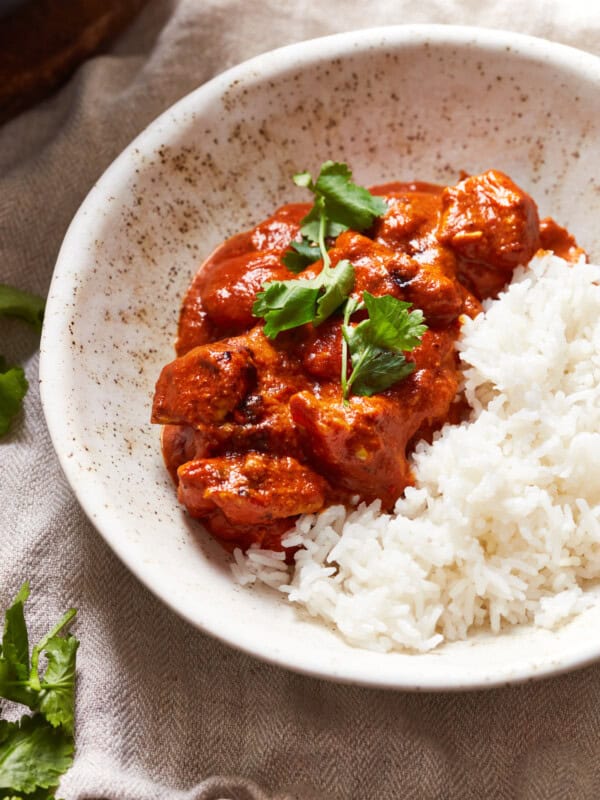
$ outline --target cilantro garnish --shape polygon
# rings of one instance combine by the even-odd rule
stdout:
[[[282,258],[288,269],[297,274],[317,260],[323,260],[323,269],[316,278],[265,283],[253,307],[253,315],[265,319],[265,335],[274,339],[280,332],[311,322],[318,326],[341,306],[354,287],[354,270],[349,261],[343,260],[332,268],[326,245],[326,239],[335,237],[349,228],[359,231],[369,227],[376,217],[386,212],[385,201],[352,182],[352,174],[347,165],[328,161],[323,164],[315,183],[308,171],[294,175],[294,183],[310,190],[315,196],[314,205],[301,223],[302,241],[291,243],[291,247]]]
[[[22,368],[17,366],[8,367],[5,359],[0,355],[0,437],[8,431],[12,419],[18,412],[28,388],[28,384]],[[17,317],[29,323],[38,333],[41,331],[45,304],[43,299],[30,293],[0,283],[0,315]]]
[[[280,332],[311,322],[316,326],[329,317],[347,298],[354,285],[354,271],[349,261],[343,259],[333,269],[329,264],[325,265],[317,277],[313,279],[302,279],[279,282],[271,282],[264,285],[264,291],[258,294],[253,307],[253,315],[264,317],[265,321],[264,331],[266,336],[273,338]]]
[[[33,294],[15,288],[7,285],[0,284],[0,315],[19,317],[24,320],[34,327],[37,332],[41,332],[45,305],[45,301],[41,298]]]
[[[76,654],[79,642],[71,635],[59,636],[76,614],[75,609],[70,609],[53,628],[32,650],[30,661],[28,635],[24,615],[24,605],[29,595],[29,585],[25,583],[6,612],[4,630],[0,652],[0,697],[27,706],[35,713],[21,717],[20,723],[13,723],[0,719],[0,789],[5,791],[5,797],[21,797],[24,793],[37,800],[51,800],[61,775],[72,765],[74,749],[73,733]],[[47,667],[41,676],[39,662],[42,652],[46,655]]]
[[[54,729],[39,715],[22,717],[19,723],[10,723],[5,720],[0,720],[0,785],[11,792],[7,797],[23,797],[15,792],[29,794],[35,791],[34,799],[40,800],[53,797],[61,775],[69,769],[73,760],[74,747],[72,738],[59,729]]]
[[[4,435],[9,429],[12,418],[17,414],[20,409],[22,401],[28,389],[28,383],[21,367],[8,367],[4,358],[0,355],[0,436]]]
[[[321,244],[321,238],[334,238],[344,231],[350,229],[360,232],[370,227],[376,218],[384,214],[387,209],[385,201],[380,197],[371,195],[367,189],[352,182],[352,173],[346,164],[327,160],[322,166],[317,180],[313,182],[310,173],[306,172],[296,174],[293,179],[297,186],[309,189],[316,197],[313,207],[301,223],[302,244],[305,248],[300,250],[297,243],[291,244],[295,251],[302,255],[310,255],[306,248],[313,244]]]
[[[329,161],[324,163],[315,182],[307,171],[294,175],[296,185],[309,189],[315,196],[314,205],[301,222],[302,241],[291,244],[283,259],[288,269],[297,274],[316,260],[323,260],[323,268],[316,278],[269,282],[265,283],[253,306],[253,315],[265,319],[264,334],[274,339],[280,332],[309,323],[317,326],[343,306],[344,310],[341,379],[343,398],[346,403],[351,389],[357,394],[369,396],[384,390],[413,372],[416,366],[403,355],[418,345],[426,328],[421,310],[409,312],[410,304],[390,296],[376,297],[364,291],[363,302],[350,298],[354,285],[354,267],[345,258],[332,268],[325,241],[349,229],[362,231],[370,227],[376,218],[384,214],[387,208],[385,201],[352,182],[352,174],[346,164]],[[354,327],[349,319],[355,312],[367,310],[369,316]],[[348,355],[353,369],[348,378]]]
[[[315,245],[306,240],[298,242],[292,242],[288,251],[283,255],[282,260],[286,267],[292,272],[296,274],[302,271],[309,265],[321,259],[321,251],[318,245]]]
[[[346,303],[342,328],[343,340],[341,381],[344,401],[352,388],[355,394],[369,396],[382,391],[411,374],[415,368],[415,364],[406,360],[404,353],[413,350],[420,342],[427,327],[424,323],[422,310],[408,311],[412,304],[387,295],[376,297],[365,291],[362,304],[352,299]],[[350,325],[350,318],[354,313],[366,309],[369,316],[355,326]],[[352,372],[347,379],[348,352],[351,360]]]

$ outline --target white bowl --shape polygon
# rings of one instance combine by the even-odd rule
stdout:
[[[600,60],[573,49],[513,33],[446,26],[402,26],[352,32],[294,45],[255,58],[221,75],[177,103],[150,126],[113,163],[91,191],[71,225],[60,253],[50,292],[42,342],[42,399],[53,442],[67,477],[89,518],[133,573],[172,608],[196,626],[234,646],[279,665],[321,677],[381,687],[420,689],[473,688],[546,675],[584,664],[600,656],[600,603],[555,633],[518,627],[499,636],[479,635],[463,643],[448,644],[429,654],[383,654],[354,648],[268,590],[241,588],[233,583],[227,554],[179,506],[161,458],[158,428],[148,423],[154,384],[163,364],[171,359],[180,299],[197,266],[218,242],[266,217],[278,204],[302,197],[291,181],[291,174],[306,167],[314,172],[325,159],[347,160],[362,185],[409,178],[454,183],[460,171],[503,170],[535,196],[541,210],[569,227],[592,256],[600,259],[600,185],[599,181]]]

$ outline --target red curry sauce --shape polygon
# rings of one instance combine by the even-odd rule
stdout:
[[[349,259],[355,270],[354,296],[389,294],[422,309],[428,328],[419,346],[406,357],[416,364],[412,375],[373,397],[351,396],[348,405],[341,403],[341,316],[336,314],[317,328],[309,324],[281,334],[273,341],[263,335],[263,323],[252,316],[252,305],[264,282],[295,277],[282,262],[282,255],[299,235],[300,222],[310,209],[308,204],[287,204],[251,230],[228,239],[204,262],[186,293],[180,315],[175,361],[165,366],[156,385],[152,421],[163,425],[162,446],[166,465],[176,483],[180,502],[228,546],[281,548],[281,537],[299,514],[316,512],[335,502],[382,499],[383,508],[390,509],[413,479],[407,457],[417,440],[427,438],[447,421],[459,421],[465,408],[458,395],[460,377],[455,349],[461,315],[476,316],[484,299],[495,296],[509,281],[516,266],[527,263],[540,247],[573,260],[582,253],[571,235],[549,218],[540,222],[534,200],[500,172],[490,171],[445,187],[424,183],[390,183],[370,190],[386,199],[388,211],[365,233],[346,231],[329,244],[331,263]],[[322,268],[321,260],[305,270],[300,277],[314,277]]]

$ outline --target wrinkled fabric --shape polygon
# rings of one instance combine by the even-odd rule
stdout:
[[[593,799],[600,796],[600,665],[535,684],[464,694],[416,694],[378,691],[318,681],[261,663],[200,633],[169,611],[129,574],[85,518],[60,470],[44,423],[37,384],[37,336],[17,321],[0,319],[0,350],[10,361],[24,364],[31,386],[23,412],[0,444],[0,605],[3,609],[26,577],[32,582],[32,596],[27,608],[33,637],[40,634],[71,604],[80,610],[75,631],[80,640],[76,763],[62,781],[60,795],[68,800],[294,800],[377,798],[459,800],[499,798],[529,800]],[[296,41],[335,32],[379,25],[418,22],[477,24],[535,34],[600,53],[600,8],[586,1],[456,0],[372,0],[368,3],[303,0],[285,4],[274,0],[155,0],[108,51],[87,61],[56,95],[0,128],[0,280],[45,295],[60,244],[70,220],[98,176],[140,130],[177,99],[223,70],[258,53]]]

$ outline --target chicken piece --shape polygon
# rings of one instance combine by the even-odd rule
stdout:
[[[164,367],[156,385],[152,414],[152,422],[166,424],[209,425],[222,422],[242,401],[255,381],[256,373],[250,350],[244,345],[243,340],[230,339],[197,347]]]
[[[385,508],[391,508],[406,486],[413,482],[406,454],[407,444],[423,425],[427,431],[445,419],[458,387],[458,382],[453,345],[457,330],[443,331],[427,331],[420,346],[412,354],[417,370],[410,376],[384,392],[370,397],[351,396],[347,405],[342,402],[339,386],[317,395],[304,390],[290,399],[291,416],[297,426],[306,457],[333,485],[369,501],[381,498]]]
[[[184,298],[179,319],[176,351],[178,355],[183,355],[194,347],[248,330],[256,321],[252,314],[252,307],[257,293],[266,281],[291,279],[293,275],[282,262],[281,257],[290,244],[299,234],[300,222],[310,208],[310,204],[289,204],[280,208],[269,218],[251,230],[231,237],[213,251],[199,269]]]
[[[464,290],[455,275],[455,259],[440,246],[432,232],[434,223],[430,221],[430,231],[427,243],[421,242],[422,249],[418,255],[411,256],[400,250],[394,250],[379,239],[375,242],[363,235],[352,231],[347,231],[339,235],[334,246],[329,252],[332,266],[344,259],[350,260],[354,269],[355,281],[352,295],[360,299],[365,290],[376,296],[390,295],[410,303],[422,309],[429,325],[445,325],[457,318],[463,310]],[[320,260],[302,272],[303,277],[314,278],[323,268]]]
[[[205,272],[210,271],[221,262],[233,259],[254,249],[251,236],[252,232],[248,231],[236,235],[228,239],[215,249],[198,270],[184,297],[179,317],[178,328],[178,334],[175,345],[176,354],[180,357],[195,347],[220,339],[219,333],[209,319],[203,304],[201,293],[205,278]]]
[[[152,421],[175,424],[163,436],[163,456],[172,475],[184,461],[199,457],[218,456],[251,450],[264,451],[276,455],[302,455],[296,429],[292,420],[288,400],[293,394],[305,388],[314,388],[314,382],[303,371],[295,353],[304,335],[304,331],[291,331],[278,337],[277,346],[264,335],[262,326],[258,325],[246,334],[197,348],[164,368],[157,384]],[[194,437],[184,430],[185,426],[193,427]],[[222,351],[230,354],[232,358],[223,360]],[[200,448],[196,456],[193,451],[194,447]]]
[[[237,337],[236,341],[243,341],[250,353],[256,370],[256,381],[251,390],[226,422],[211,432],[222,443],[215,450],[216,454],[254,450],[295,457],[301,454],[297,433],[289,408],[289,398],[298,391],[307,388],[314,388],[314,382],[303,371],[296,352],[305,334],[300,329],[279,335],[275,343],[264,335],[262,324],[257,326],[243,336]]]
[[[429,235],[437,225],[441,208],[441,199],[442,187],[425,184],[391,184],[385,193],[388,205],[388,209],[384,216],[376,221],[373,231],[375,240],[386,245],[391,249],[409,254],[420,252],[425,248]],[[378,191],[387,189],[385,187],[379,187]]]
[[[361,299],[364,289],[377,296],[388,294],[401,298],[402,294],[390,275],[391,271],[397,260],[397,255],[387,247],[375,243],[364,235],[351,231],[345,231],[338,236],[333,247],[328,251],[332,268],[336,266],[341,260],[349,260],[354,268],[354,282],[353,295]],[[311,279],[315,278],[323,270],[323,263],[320,259],[302,271],[302,278]]]
[[[540,246],[538,211],[535,202],[510,179],[500,171],[491,170],[483,174],[469,177],[461,181],[455,186],[444,189],[442,196],[442,212],[437,232],[439,242],[448,246],[456,253],[459,259],[459,276],[473,288],[476,295],[481,299],[496,295],[510,279],[512,272],[517,266],[527,264]]]
[[[412,263],[394,266],[391,274],[394,281],[403,291],[404,299],[423,311],[426,321],[429,325],[442,326],[450,324],[460,316],[471,301],[469,294],[453,274],[455,267],[453,258],[449,266],[443,262],[448,261],[448,253],[444,253],[436,244],[430,242],[426,250],[413,256]]]
[[[298,353],[301,359],[303,368],[309,376],[325,381],[339,381],[341,376],[342,354],[342,332],[339,318],[332,317],[317,327],[307,326],[307,335],[304,341],[298,346]]]
[[[350,260],[355,270],[355,281],[354,294],[361,296],[365,290],[376,296],[388,294],[409,302],[423,311],[430,325],[447,325],[459,316],[463,307],[463,289],[456,277],[455,261],[448,253],[442,252],[432,232],[424,234],[417,249],[410,255],[373,241],[364,236],[349,231],[340,235],[331,253],[332,261],[344,258]],[[436,219],[435,215],[429,222],[432,230]]]
[[[273,215],[257,226],[251,231],[251,239],[253,247],[256,251],[271,251],[281,254],[289,247],[291,241],[298,238],[301,220],[309,213],[311,205],[307,203],[294,203],[285,205],[277,209]]]
[[[185,505],[192,516],[205,517],[217,508],[221,511],[229,522],[235,525],[259,525],[305,513],[312,513],[320,509],[325,502],[326,482],[310,468],[289,457],[274,456],[263,453],[251,452],[241,455],[197,460],[186,463],[178,469],[179,486],[178,493],[179,500]]]
[[[324,398],[306,391],[297,394],[290,401],[292,416],[300,431],[307,458],[336,485],[350,494],[355,493],[368,502],[380,497],[385,508],[391,507],[404,488],[412,482],[410,471],[403,448],[409,436],[406,418],[387,397],[380,395],[369,397],[351,397],[348,406],[342,403],[340,395]]]
[[[403,299],[402,292],[390,274],[398,265],[399,256],[386,246],[374,242],[362,234],[351,231],[346,231],[338,236],[334,246],[330,251],[331,262],[334,267],[341,260],[350,260],[354,269],[355,281],[353,295],[361,299],[363,291],[367,291],[374,295],[379,296],[387,294]]]
[[[422,309],[430,325],[448,325],[464,311],[464,302],[470,302],[457,278],[457,264],[453,253],[438,242],[436,232],[441,210],[441,187],[424,184],[415,184],[415,190],[393,190],[388,198],[389,207],[387,213],[374,226],[375,242],[385,245],[394,255],[394,261],[389,263],[389,271],[397,287],[401,290],[403,299]]]
[[[281,281],[290,279],[294,276],[282,263],[279,255],[273,252],[248,253],[214,264],[210,270],[203,270],[198,289],[203,309],[212,325],[231,334],[241,333],[254,325],[257,321],[252,312],[257,293],[261,291],[263,284],[270,281]]]

